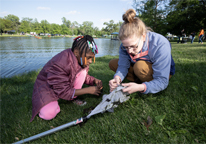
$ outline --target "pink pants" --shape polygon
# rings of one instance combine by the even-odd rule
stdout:
[[[39,113],[39,117],[43,118],[41,119],[49,120],[53,119],[60,111],[60,108],[58,104],[58,101],[54,101],[49,103],[48,104],[41,108]],[[74,88],[77,89],[81,89],[85,80],[86,76],[86,70],[83,70],[79,72],[76,76],[76,78],[74,84]],[[78,96],[74,96],[75,99]]]

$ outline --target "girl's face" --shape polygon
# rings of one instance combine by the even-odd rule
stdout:
[[[125,50],[127,50],[128,53],[134,56],[137,54],[138,54],[139,50],[140,52],[142,48],[145,40],[146,35],[143,35],[139,37],[137,37],[134,35],[130,36],[130,37],[123,40],[121,40],[122,44],[123,45]]]
[[[89,66],[92,62],[92,60],[95,56],[95,55],[90,49],[86,54],[86,56],[84,51],[83,53],[80,57],[79,52],[76,48],[74,51],[74,53],[78,61],[79,65],[81,65],[81,67],[85,68],[85,67]],[[82,66],[81,64],[81,57],[82,58]]]
[[[96,56],[95,55],[90,49],[89,52],[86,53],[86,57],[84,52],[82,55],[82,60],[83,64],[82,67],[84,68],[88,66],[92,63],[92,59]],[[81,62],[80,63],[81,65]]]

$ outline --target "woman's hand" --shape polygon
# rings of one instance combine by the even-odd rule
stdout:
[[[120,86],[121,80],[119,76],[115,76],[115,78],[109,81],[110,91],[111,93],[119,84]]]
[[[94,80],[94,84],[96,84],[96,86],[100,89],[102,89],[103,85],[102,87],[102,81],[98,79],[95,78]]]
[[[121,90],[124,92],[128,92],[129,94],[139,91],[144,91],[145,88],[143,84],[139,84],[132,82],[128,83],[122,83],[122,86],[127,87]]]

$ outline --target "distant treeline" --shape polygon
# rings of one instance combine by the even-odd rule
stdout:
[[[151,27],[154,31],[163,35],[166,35],[168,32],[175,35],[179,35],[180,31],[184,29],[187,35],[191,34],[194,30],[197,34],[200,31],[201,27],[205,27],[206,21],[205,12],[206,14],[206,0],[145,0],[133,0],[133,6],[137,13],[137,16],[143,20],[147,26]],[[4,33],[13,30],[17,33],[23,32],[27,33],[31,32],[42,33],[58,34],[75,35],[86,35],[84,34],[100,36],[105,35],[109,35],[113,32],[118,32],[122,22],[114,23],[113,19],[108,22],[104,22],[105,28],[100,29],[93,26],[93,22],[89,21],[84,21],[81,25],[77,21],[72,22],[64,17],[62,19],[62,25],[52,23],[51,25],[47,20],[43,20],[39,23],[35,17],[35,19],[29,18],[22,18],[21,22],[19,21],[19,17],[11,14],[4,17],[5,18],[0,18],[0,27],[1,33]]]
[[[39,23],[35,17],[35,19],[29,18],[23,18],[20,23],[19,18],[20,17],[13,15],[9,14],[3,18],[0,18],[0,25],[1,33],[5,33],[9,32],[16,33],[20,33],[24,32],[25,33],[36,32],[37,34],[42,33],[58,34],[69,35],[83,35],[85,34],[99,36],[105,35],[109,35],[114,31],[119,31],[119,28],[121,24],[121,22],[115,24],[113,20],[109,20],[111,21],[109,23],[105,22],[104,25],[106,25],[106,27],[101,29],[101,30],[97,27],[93,27],[93,22],[87,21],[86,21],[81,24],[80,25],[77,21],[72,22],[64,17],[62,19],[62,23],[61,25],[52,23],[51,25],[47,20],[43,20]],[[112,27],[112,29],[110,28],[108,27]]]

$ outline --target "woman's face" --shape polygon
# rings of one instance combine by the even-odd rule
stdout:
[[[134,57],[137,53],[138,55],[139,50],[140,52],[142,48],[145,40],[145,37],[147,36],[143,35],[139,37],[135,37],[137,36],[134,35],[130,36],[130,37],[123,40],[121,40],[122,44],[129,54],[133,55]]]

